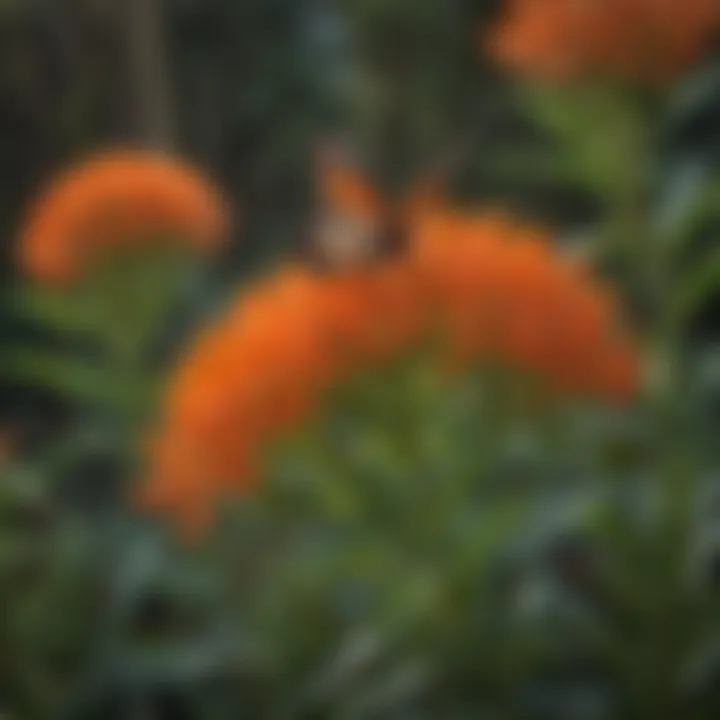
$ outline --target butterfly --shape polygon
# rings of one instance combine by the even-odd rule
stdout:
[[[414,184],[408,192],[396,198],[386,197],[374,187],[341,146],[328,146],[320,152],[317,164],[318,204],[305,247],[306,254],[314,265],[327,270],[345,270],[366,267],[380,261],[397,257],[406,250],[410,241],[411,223],[417,209],[434,201],[438,184],[435,178]]]

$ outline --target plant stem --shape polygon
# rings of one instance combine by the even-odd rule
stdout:
[[[651,145],[644,140],[650,136],[651,118],[630,103],[627,115],[629,125],[623,132],[623,139],[630,159],[612,197],[610,222],[616,249],[623,254],[630,277],[639,281],[640,291],[652,310],[646,337],[650,351],[662,364],[663,377],[652,398],[657,425],[660,478],[658,490],[662,493],[663,511],[652,539],[651,554],[658,569],[648,589],[648,613],[637,658],[637,676],[629,689],[635,710],[641,717],[675,718],[677,672],[688,638],[681,584],[684,567],[695,487],[692,481],[697,475],[684,416],[685,381],[680,363],[681,329],[675,315],[670,289],[672,268],[671,258],[654,233],[651,218],[649,175]]]

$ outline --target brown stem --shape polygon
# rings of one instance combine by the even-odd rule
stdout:
[[[132,120],[135,139],[143,145],[159,149],[170,149],[174,141],[174,131],[166,41],[163,32],[163,13],[162,0],[123,0],[120,19],[124,41],[124,48],[130,84],[130,102],[133,114]]]

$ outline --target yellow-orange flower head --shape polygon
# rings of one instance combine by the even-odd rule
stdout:
[[[151,454],[150,478],[141,488],[142,503],[169,512],[191,530],[203,526],[217,497],[228,491],[251,488],[261,477],[263,450],[280,435],[297,427],[319,411],[330,387],[369,365],[395,359],[412,350],[440,347],[441,363],[459,373],[470,364],[499,363],[539,377],[563,393],[592,395],[610,402],[627,402],[637,389],[638,355],[618,323],[618,313],[606,291],[554,251],[539,231],[499,216],[475,217],[424,207],[407,220],[412,249],[401,259],[325,275],[296,265],[287,267],[243,293],[228,314],[199,338],[171,380]]]
[[[500,61],[523,74],[547,80],[560,81],[597,77],[629,80],[647,84],[664,84],[675,79],[700,59],[717,37],[720,30],[720,3],[714,0],[559,0],[505,0],[504,13],[491,36],[491,50]]]
[[[172,510],[191,527],[204,523],[213,497],[222,489],[248,487],[257,481],[263,447],[274,438],[306,421],[320,406],[325,391],[357,369],[390,358],[411,346],[421,333],[420,294],[415,290],[409,264],[395,264],[334,276],[316,273],[303,267],[288,266],[240,296],[236,304],[220,322],[204,334],[183,361],[168,389],[161,431],[152,448],[152,477],[142,490],[143,503]]]
[[[621,323],[620,313],[608,291],[592,279],[584,270],[557,253],[540,230],[498,215],[474,218],[440,212],[435,218],[427,216],[416,230],[413,248],[413,262],[423,284],[432,331],[443,335],[451,366],[459,368],[481,361],[510,366],[539,376],[558,389],[624,402],[631,398],[637,386],[638,359]]]
[[[153,240],[181,241],[203,252],[213,251],[224,239],[228,223],[228,208],[220,193],[202,173],[175,159],[149,151],[124,149],[102,152],[62,172],[32,206],[19,238],[20,265],[28,275],[46,283],[65,283],[81,276],[92,260],[107,251]]]

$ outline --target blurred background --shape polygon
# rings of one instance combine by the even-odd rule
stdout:
[[[78,156],[100,147],[129,144],[171,149],[199,164],[218,180],[241,210],[242,220],[216,282],[229,282],[254,263],[300,246],[312,207],[313,157],[325,136],[338,132],[379,155],[368,139],[378,124],[400,123],[402,137],[413,135],[414,164],[430,154],[438,155],[458,136],[465,142],[481,143],[504,118],[502,99],[484,97],[481,89],[494,87],[491,75],[477,62],[477,23],[492,10],[483,3],[456,3],[442,9],[405,4],[272,1],[246,2],[81,2],[12,2],[3,4],[2,156],[6,170],[1,213],[6,277],[13,276],[13,238],[30,202],[50,176]],[[399,120],[385,119],[389,111],[376,108],[387,68],[397,66],[402,75],[392,82],[403,94],[397,97]],[[58,412],[53,397],[43,397],[31,425],[47,423]],[[15,404],[11,387],[3,395],[20,416],[32,413],[33,399],[23,390]],[[33,331],[5,319],[6,333]]]
[[[129,144],[171,149],[206,169],[224,187],[243,215],[216,282],[226,282],[263,259],[300,246],[313,208],[313,160],[326,137],[343,137],[372,169],[374,180],[408,184],[410,177],[433,169],[447,156],[454,158],[449,179],[455,196],[476,203],[501,201],[534,218],[558,224],[567,234],[580,233],[598,215],[600,200],[537,153],[539,129],[520,109],[507,79],[483,50],[482,34],[499,15],[499,0],[454,0],[439,8],[429,2],[251,0],[233,1],[151,0],[124,3],[75,0],[52,3],[28,1],[3,3],[0,13],[3,61],[1,114],[4,176],[0,221],[5,239],[3,261],[5,277],[13,276],[13,239],[32,199],[53,174],[75,158],[101,147]],[[720,103],[712,71],[680,84],[663,135],[664,162],[671,163],[678,185],[689,184],[713,167],[718,151],[717,111]],[[14,404],[12,387],[4,389],[5,406],[26,415],[33,403],[27,392]],[[33,331],[5,318],[5,333]],[[43,398],[41,418],[52,417],[52,398]]]
[[[663,568],[678,536],[660,529],[664,544],[649,555],[632,555],[635,539],[614,533],[597,559],[576,533],[584,501],[555,488],[544,497],[537,527],[497,585],[512,595],[527,576],[533,579],[521,602],[548,610],[537,625],[518,625],[510,641],[492,637],[506,627],[510,595],[490,594],[484,607],[450,599],[439,615],[463,617],[460,627],[396,638],[361,625],[348,629],[325,622],[327,594],[288,583],[272,643],[259,637],[258,621],[237,618],[262,532],[245,529],[209,550],[179,549],[150,523],[121,511],[130,441],[93,381],[66,358],[92,358],[92,349],[59,322],[25,311],[15,241],[30,204],[54,173],[101,147],[131,145],[172,152],[198,165],[219,183],[238,212],[230,243],[185,296],[153,344],[154,363],[168,362],[202,321],[234,288],[284,254],[298,252],[312,227],[316,203],[314,160],[324,140],[340,137],[351,146],[372,186],[389,195],[451,158],[447,192],[460,207],[498,207],[554,230],[560,244],[603,255],[593,233],[608,210],[608,196],[557,158],[557,136],[549,115],[572,111],[529,100],[486,52],[482,38],[503,10],[499,0],[4,0],[0,1],[0,224],[3,302],[0,306],[0,460],[4,467],[0,500],[0,717],[14,719],[351,718],[523,718],[720,717],[717,604],[703,604],[703,614],[692,615],[693,601],[654,616],[653,597],[683,595],[684,557],[667,577],[659,571],[607,595],[593,572],[605,562]],[[720,408],[717,233],[720,226],[720,56],[712,49],[658,100],[632,88],[638,102],[652,109],[653,121],[637,143],[652,139],[652,227],[674,227],[688,220],[677,272],[696,273],[681,285],[693,299],[679,338],[689,374],[681,394],[696,403],[678,415],[669,437],[701,436],[712,447]],[[612,437],[613,462],[642,486],[652,475],[657,438],[649,419],[597,417]],[[599,269],[616,284],[641,327],[647,310],[643,287],[623,259],[602,256]],[[537,577],[557,570],[576,585],[568,595]],[[652,669],[655,639],[667,631],[667,665]],[[702,487],[718,478],[715,456],[703,458]],[[720,554],[711,550],[703,567],[717,585]],[[631,646],[615,645],[602,634],[606,619]],[[685,653],[684,633],[709,640],[696,653]],[[338,590],[339,582],[317,570],[319,588]],[[333,547],[332,527],[312,541]],[[476,631],[488,644],[455,641]],[[695,626],[669,625],[676,612]],[[523,650],[501,655],[520,636]],[[684,532],[694,537],[695,521],[685,517]],[[286,633],[291,652],[278,661]],[[408,589],[390,575],[381,582]]]

